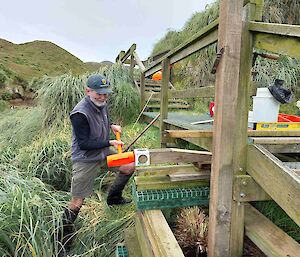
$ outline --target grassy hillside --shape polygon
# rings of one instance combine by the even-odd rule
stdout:
[[[81,60],[64,49],[49,41],[36,41],[20,44],[16,44],[0,38],[0,87],[6,85],[23,85],[28,83],[34,78],[39,78],[45,75],[52,76],[61,75],[70,72],[76,75],[85,73],[86,72],[94,72],[106,66],[109,66],[113,63],[107,61],[99,62],[82,62]]]
[[[71,71],[75,74],[79,74],[86,71],[86,66],[81,60],[60,47],[48,41],[35,41],[22,44],[15,44],[0,38],[0,62],[4,67],[27,81],[34,77],[40,77],[44,75],[59,75]]]

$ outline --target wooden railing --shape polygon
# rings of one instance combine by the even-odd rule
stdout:
[[[299,227],[300,225],[300,182],[299,175],[284,164],[263,146],[248,143],[248,134],[247,130],[248,120],[249,97],[251,89],[251,72],[253,53],[253,48],[269,51],[278,54],[300,58],[300,26],[275,24],[261,22],[262,18],[263,0],[249,0],[242,1],[220,0],[220,13],[219,18],[201,30],[188,41],[171,50],[165,55],[148,67],[144,67],[137,57],[134,44],[127,52],[120,53],[117,60],[124,63],[130,56],[131,60],[135,59],[141,70],[141,107],[145,102],[146,96],[144,84],[145,78],[160,70],[162,74],[160,119],[161,145],[166,148],[169,138],[179,138],[203,140],[209,139],[209,146],[212,150],[212,171],[210,180],[209,243],[209,256],[242,256],[244,230],[246,226],[246,235],[264,252],[269,256],[296,256],[300,251],[300,245],[247,203],[253,201],[273,199]],[[169,66],[182,60],[216,42],[218,43],[218,49],[225,49],[216,71],[216,80],[215,87],[211,85],[207,87],[182,91],[169,91],[170,72]],[[168,117],[168,98],[191,97],[195,96],[208,97],[215,96],[216,108],[213,131],[165,131],[168,127],[166,121]],[[292,131],[288,136],[300,137],[300,131]],[[276,131],[267,136],[281,136],[287,134]],[[279,237],[266,238],[270,235],[279,235]],[[299,143],[294,150],[300,152]],[[284,246],[279,242],[284,239]]]

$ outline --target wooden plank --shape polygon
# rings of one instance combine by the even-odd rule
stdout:
[[[149,150],[150,154],[150,162],[151,164],[168,163],[193,162],[204,162],[211,161],[212,154],[209,152],[201,151],[189,150],[172,148],[168,148],[166,149],[151,149]]]
[[[143,73],[145,69],[145,68],[144,64],[143,64],[138,55],[135,50],[134,52],[133,50],[133,53],[132,53],[137,64],[141,70]]]
[[[207,98],[214,97],[214,93],[215,89],[214,86],[204,86],[206,87],[195,88],[191,88],[184,90],[170,90],[169,94],[169,98],[193,98],[200,97]]]
[[[174,104],[170,103],[169,105],[168,103],[168,109],[188,109],[192,106],[189,105],[183,104]],[[161,106],[157,104],[151,104],[147,105],[148,108],[159,109]]]
[[[152,233],[154,237],[155,238],[162,257],[184,257],[183,253],[179,245],[168,224],[164,216],[160,210],[152,210],[148,211],[144,211],[146,220],[151,228]]]
[[[171,64],[173,64],[180,61],[181,60],[188,57],[196,52],[209,46],[217,42],[218,36],[218,31],[216,30],[214,30],[200,40],[195,42],[190,43],[190,44],[185,46],[185,48],[181,50],[177,53],[175,53],[172,55],[170,57]]]
[[[218,19],[217,19],[202,29],[197,33],[190,39],[188,41],[181,44],[177,47],[159,59],[151,65],[145,70],[146,77],[153,74],[158,71],[162,68],[161,62],[166,58],[172,58],[173,62],[170,63],[172,64],[180,59],[178,57],[182,59],[207,46],[217,41],[216,33],[218,26]],[[190,51],[186,51],[185,54],[186,56],[182,55],[182,53],[187,47]],[[207,38],[206,40],[204,39]]]
[[[211,184],[210,188],[209,219],[208,250],[208,256],[212,257],[217,256],[241,256],[243,247],[240,243],[243,232],[240,224],[231,218],[236,216],[233,209],[235,207],[232,199],[233,179],[235,168],[236,149],[237,144],[237,132],[243,125],[239,119],[241,118],[236,111],[243,106],[238,105],[242,96],[239,91],[239,80],[241,53],[242,25],[242,12],[243,2],[238,0],[220,0],[220,7],[218,37],[218,49],[225,49],[216,72],[216,83],[215,100],[216,104],[215,119],[213,129],[214,142],[213,146]],[[234,237],[236,242],[232,243]]]
[[[136,222],[141,229],[137,232],[141,235],[138,237],[140,242],[142,242],[145,248],[141,248],[147,253],[146,257],[152,256],[155,257],[184,257],[183,253],[178,243],[162,213],[160,210],[150,210],[146,211],[138,212],[136,216]],[[144,257],[144,251],[142,256]]]
[[[275,23],[271,23],[257,22],[251,21],[249,24],[249,30],[253,32],[258,32],[271,34],[280,35],[287,37],[291,37],[300,38],[300,27],[299,25],[279,24]]]
[[[174,138],[192,138],[205,137],[203,138],[212,137],[213,135],[213,131],[209,130],[166,130],[166,136]],[[300,131],[266,131],[248,130],[248,136],[253,137],[299,137],[300,135]]]
[[[162,80],[161,91],[161,95],[160,100],[161,98],[160,109],[160,139],[161,147],[166,147],[166,143],[164,141],[163,132],[165,131],[166,127],[165,122],[164,124],[163,120],[168,118],[168,90],[170,78],[170,67],[169,69],[170,64],[170,60],[171,59],[167,58],[163,60],[162,67]]]
[[[256,33],[255,38],[255,45],[254,45],[256,48],[276,53],[283,55],[287,55],[296,58],[300,58],[300,38],[295,38],[278,35],[260,33]]]
[[[142,72],[141,75],[140,82],[140,86],[141,100],[141,104],[140,109],[142,110],[144,107],[146,101],[145,94],[145,73]]]
[[[130,57],[130,75],[133,80],[134,71],[135,63],[134,57],[132,54]]]
[[[123,63],[127,60],[130,55],[132,55],[133,51],[135,51],[136,47],[136,44],[135,43],[131,45],[131,46],[122,57],[121,56],[120,62]]]
[[[247,171],[253,178],[276,202],[300,227],[300,203],[299,199],[300,191],[300,178],[296,175],[294,171],[289,168],[277,158],[268,151],[263,147],[259,145],[248,145],[248,154]]]
[[[238,202],[242,202],[257,201],[271,200],[271,198],[254,180],[251,176],[247,175],[236,175],[234,178],[233,199]]]
[[[137,191],[146,190],[154,190],[167,189],[184,188],[188,188],[200,186],[209,186],[209,178],[207,178],[207,174],[200,176],[198,174],[198,178],[197,180],[193,179],[187,180],[171,180],[170,176],[167,175],[163,176],[138,176],[134,177],[136,186]]]
[[[155,257],[159,256],[159,252],[156,246],[155,245],[153,236],[150,234],[149,227],[145,222],[145,220],[143,212],[137,212],[135,218],[135,223],[136,231],[140,247],[142,250],[142,257]]]
[[[210,151],[212,150],[212,134],[211,136],[206,138],[198,137],[189,138],[187,137],[179,138],[185,141],[189,142],[195,145],[199,146],[204,149]],[[171,122],[168,122],[168,120],[165,120],[166,123],[168,123],[168,126],[170,130],[174,130],[176,131],[183,128],[180,126],[175,125]],[[168,142],[173,141],[172,138],[168,137],[165,132],[163,135],[164,136],[166,141]],[[147,122],[151,122],[152,119],[149,117],[145,115],[144,114],[143,119]],[[158,121],[157,123],[156,121],[153,125],[157,127],[159,127]],[[212,133],[211,130],[210,133]],[[166,131],[168,131],[167,129]]]
[[[205,180],[209,181],[210,177],[210,170],[207,170],[202,172],[184,173],[174,173],[169,175],[170,181],[172,182],[179,181],[183,181],[200,180]]]
[[[170,99],[175,98],[199,98],[213,98],[215,93],[215,89],[214,86],[202,86],[204,87],[195,88],[191,88],[184,90],[170,90],[168,94],[168,98]],[[256,95],[257,86],[253,83],[251,83],[251,90],[250,95]],[[156,93],[152,96],[155,98],[159,97],[159,94],[156,94]]]
[[[288,144],[284,145],[280,144],[281,145],[277,144],[272,145],[268,144],[268,145],[263,144],[262,146],[266,148],[269,152],[274,153],[300,153],[300,144]]]
[[[125,51],[120,51],[120,52],[116,59],[116,63],[121,61],[119,60],[125,55]]]
[[[250,137],[252,138],[248,138],[255,144],[273,144],[271,145],[278,144],[284,145],[287,144],[300,144],[300,137]]]
[[[245,226],[246,234],[267,256],[280,257],[284,256],[295,257],[299,256],[300,250],[300,245],[296,241],[275,225],[268,219],[252,206],[248,204],[246,205]]]
[[[156,166],[152,166],[136,167],[136,173],[140,176],[145,175],[143,176],[154,175],[162,175],[170,174],[178,172],[191,172],[199,170],[192,164],[181,164],[179,165],[174,165]]]

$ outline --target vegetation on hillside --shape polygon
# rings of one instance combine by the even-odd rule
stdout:
[[[41,79],[44,76],[55,76],[62,75],[66,73],[71,73],[75,75],[79,75],[88,72],[94,72],[103,67],[111,66],[112,62],[105,61],[100,63],[94,62],[89,62],[85,63],[70,53],[53,43],[46,41],[36,41],[20,44],[15,44],[0,38],[0,99],[6,100],[10,100],[13,98],[30,98],[35,95],[29,92],[34,92],[39,88],[36,88],[36,81]]]
[[[174,65],[173,74],[172,73],[173,83],[177,88],[200,87],[214,84],[215,76],[210,72],[216,55],[216,44],[213,45]],[[285,86],[289,88],[296,94],[300,94],[299,90],[300,86],[300,60],[286,56],[280,56],[278,61],[269,60],[258,57],[253,70],[256,75],[255,79],[261,87],[266,87],[277,78],[285,80]],[[217,0],[215,3],[206,6],[205,11],[196,13],[186,22],[182,30],[178,31],[173,30],[169,30],[166,35],[155,44],[152,53],[153,55],[165,50],[171,49],[189,40],[191,36],[207,25],[218,17],[218,12],[219,4]],[[296,0],[286,0],[282,1],[276,0],[266,0],[263,15],[263,21],[268,22],[295,24],[300,24],[300,3]]]
[[[45,77],[37,81],[39,105],[35,107],[15,109],[6,109],[0,113],[0,199],[2,208],[0,219],[0,256],[56,256],[58,249],[57,237],[62,225],[62,212],[70,198],[71,162],[70,158],[71,128],[69,120],[69,112],[83,96],[84,85],[88,74],[77,76],[67,74],[56,77]],[[123,229],[132,225],[133,205],[110,208],[106,205],[105,199],[107,183],[113,179],[113,175],[104,172],[97,180],[95,184],[95,193],[92,197],[87,199],[76,223],[77,228],[76,239],[72,250],[73,254],[82,254],[86,256],[111,256],[115,249],[116,243],[122,241],[124,237]],[[123,79],[128,71],[120,66],[113,66],[105,71],[114,83],[114,89],[124,96],[123,102],[118,99],[117,104],[123,111],[129,106],[126,115],[136,118],[136,112],[130,114],[131,105],[135,106],[136,101],[130,102],[127,92],[132,93],[132,85],[126,80],[124,85],[120,83],[121,79],[116,77],[118,73]],[[136,147],[152,147],[157,143],[158,131],[152,127],[146,135],[136,143]],[[122,139],[127,145],[146,126],[138,124],[133,131],[132,126],[124,126]],[[125,125],[127,121],[120,118],[121,113],[113,115],[119,119]],[[114,101],[110,101],[114,111]],[[129,194],[129,190],[124,193]]]

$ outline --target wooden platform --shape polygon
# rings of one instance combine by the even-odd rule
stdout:
[[[209,114],[197,114],[189,111],[187,112],[183,111],[181,112],[168,112],[168,118],[163,121],[167,124],[167,128],[165,136],[168,142],[172,143],[175,138],[179,138],[201,147],[211,152],[213,131],[212,132],[213,124],[212,119]],[[248,140],[249,144],[260,144],[267,148],[271,153],[300,153],[300,131],[261,131],[248,129]],[[159,113],[155,112],[144,112],[143,115],[145,121],[149,122]],[[153,124],[158,127],[160,121],[158,120]]]

